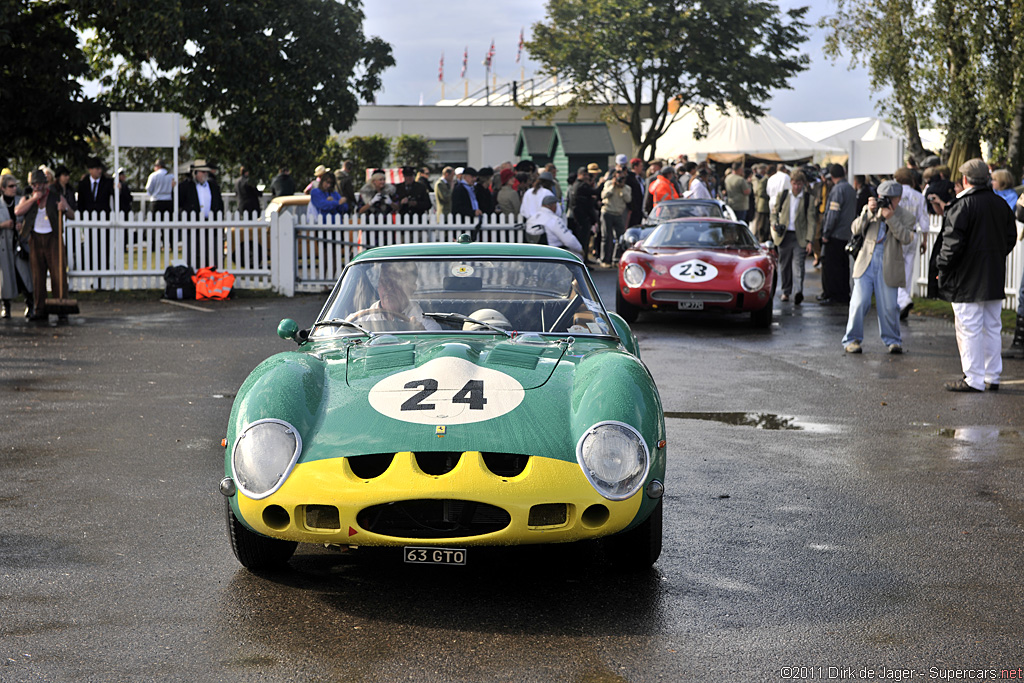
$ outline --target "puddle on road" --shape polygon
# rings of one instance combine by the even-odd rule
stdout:
[[[664,418],[689,419],[694,420],[713,421],[735,426],[751,427],[757,429],[778,431],[789,430],[824,432],[837,431],[835,426],[805,422],[793,416],[787,416],[765,413],[743,412],[681,412],[665,411]]]

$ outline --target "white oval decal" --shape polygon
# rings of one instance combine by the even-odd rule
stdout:
[[[475,423],[499,417],[515,409],[523,400],[525,392],[519,381],[504,373],[476,365],[462,358],[444,357],[431,360],[419,367],[394,374],[380,381],[370,390],[368,399],[372,407],[383,415],[406,422],[428,425],[451,425]]]
[[[717,277],[718,271],[716,267],[699,259],[692,259],[685,262],[675,264],[670,270],[670,274],[675,278],[681,281],[691,283],[698,283],[710,281]]]

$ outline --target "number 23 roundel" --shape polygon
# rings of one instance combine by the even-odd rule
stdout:
[[[698,283],[712,280],[718,275],[718,271],[716,267],[699,259],[692,259],[684,262],[675,264],[670,270],[670,274],[675,278],[682,281],[692,283]]]
[[[514,378],[504,373],[476,365],[462,358],[442,357],[430,361],[416,368],[392,375],[378,382],[369,392],[368,400],[376,411],[386,416],[406,422],[429,425],[448,424],[467,424],[496,418],[513,410],[522,402],[525,392],[521,384]]]

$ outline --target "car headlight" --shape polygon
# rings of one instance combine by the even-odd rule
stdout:
[[[642,266],[636,263],[629,263],[625,268],[623,274],[623,279],[628,286],[635,288],[641,286],[646,277],[646,271]]]
[[[766,281],[765,273],[759,268],[754,267],[745,271],[741,277],[741,284],[744,290],[748,292],[754,292],[760,290],[764,285]]]
[[[236,440],[231,458],[233,477],[239,490],[249,498],[260,499],[269,496],[282,485],[296,462],[301,452],[301,439],[296,429],[286,422],[275,419],[263,419],[249,424]]]
[[[624,500],[635,494],[641,487],[647,475],[650,464],[649,452],[646,444],[638,431],[625,423],[609,421],[596,424],[589,428],[580,439],[577,445],[577,460],[589,481],[602,496],[611,500]]]

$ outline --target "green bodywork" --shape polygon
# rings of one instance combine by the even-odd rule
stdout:
[[[297,350],[274,355],[255,368],[237,393],[228,424],[225,475],[232,476],[230,457],[237,437],[249,423],[267,418],[281,419],[296,427],[304,444],[299,462],[377,453],[474,451],[531,455],[576,462],[576,444],[587,429],[599,421],[620,421],[639,430],[652,457],[648,480],[664,481],[665,461],[663,408],[653,378],[636,353],[636,341],[625,322],[615,314],[610,315],[619,337],[543,335],[530,344],[518,343],[501,334],[411,333],[376,341],[357,334],[301,343]],[[485,421],[447,426],[443,439],[438,437],[435,425],[415,424],[386,416],[370,405],[369,392],[382,379],[444,357],[457,358],[513,377],[525,389],[523,400],[510,412]],[[462,254],[463,249],[475,256],[511,255],[550,258],[552,250],[562,259],[566,251],[535,245],[487,244],[438,244],[378,248],[362,254],[359,258]],[[645,520],[658,501],[645,495],[633,525]]]

